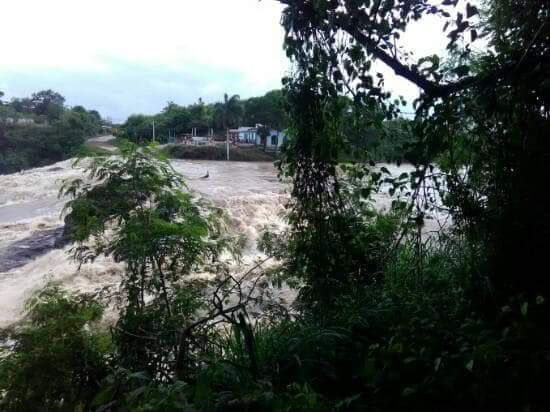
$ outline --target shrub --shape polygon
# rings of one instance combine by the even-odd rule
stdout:
[[[110,339],[105,335],[91,328],[102,317],[103,309],[101,304],[87,296],[72,296],[58,287],[50,285],[28,300],[27,305],[28,313],[20,323],[2,331],[3,345],[0,361],[0,405],[3,410],[23,411],[27,410],[40,411],[63,410],[71,411],[88,403],[98,389],[99,382],[106,374],[107,370],[105,357],[110,345]]]

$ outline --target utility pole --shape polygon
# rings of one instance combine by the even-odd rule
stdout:
[[[153,129],[153,135],[152,139],[154,143],[155,140],[155,123],[154,119],[152,123]]]
[[[229,161],[229,129],[226,129],[226,151],[227,161]]]

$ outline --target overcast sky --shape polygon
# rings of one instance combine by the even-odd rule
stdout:
[[[0,19],[3,40],[0,44],[0,88],[8,98],[27,96],[35,91],[52,88],[64,95],[69,105],[81,104],[117,121],[123,121],[131,113],[156,113],[169,101],[187,105],[201,98],[207,102],[218,101],[224,93],[238,94],[243,98],[259,95],[278,87],[289,66],[282,47],[283,31],[280,25],[282,5],[273,0],[2,0]],[[442,49],[440,26],[434,21],[413,28],[404,41],[417,50],[417,56]],[[391,89],[410,98],[417,92],[413,85],[390,78]]]

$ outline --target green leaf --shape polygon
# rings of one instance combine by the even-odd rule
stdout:
[[[99,407],[106,404],[108,402],[112,399],[115,390],[112,386],[107,386],[99,391],[94,398],[91,404],[94,406]]]
[[[442,361],[441,357],[439,357],[435,359],[434,364],[434,370],[437,372],[438,371],[441,364],[441,359]]]
[[[402,392],[402,396],[409,396],[415,393],[416,393],[416,389],[412,387],[406,387]]]
[[[467,75],[470,71],[470,67],[466,65],[460,65],[454,69],[454,72],[459,76],[463,76]]]
[[[523,302],[520,309],[522,315],[525,316],[527,315],[528,309],[528,302]]]

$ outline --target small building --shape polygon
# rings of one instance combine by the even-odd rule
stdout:
[[[265,147],[266,150],[278,150],[287,139],[287,137],[284,133],[274,129],[270,129],[267,138],[262,138],[258,132],[258,128],[262,125],[257,125],[254,127],[240,127],[236,129],[229,129],[229,139],[236,144],[247,144],[261,146]]]
[[[236,129],[229,129],[229,139],[233,141],[234,143],[239,144],[257,144],[257,140],[258,136],[257,131],[257,127],[240,127]]]
[[[288,138],[283,132],[274,129],[270,129],[269,133],[265,142],[257,142],[265,146],[266,150],[278,150]],[[260,140],[259,136],[257,140]]]

